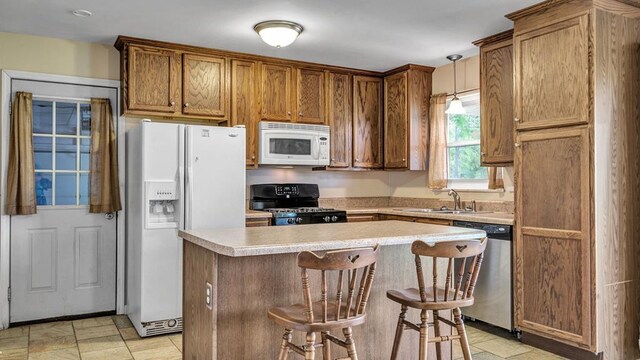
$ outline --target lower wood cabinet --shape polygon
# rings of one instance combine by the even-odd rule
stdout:
[[[383,107],[382,103],[383,85],[383,81],[381,78],[365,76],[353,76],[353,83],[353,167],[376,169],[375,168],[383,168]]]
[[[269,218],[247,218],[245,222],[245,226],[248,227],[254,227],[271,226],[271,219]]]
[[[428,224],[441,225],[450,226],[454,223],[452,220],[444,219],[428,218],[418,217],[406,216],[392,215],[388,215],[382,214],[384,215],[380,215],[380,220],[391,220],[406,221],[422,223]]]
[[[590,148],[589,127],[584,126],[524,132],[517,135],[515,165],[517,183],[515,246],[516,254],[516,324],[520,329],[546,334],[589,348],[592,344],[593,298],[594,275],[591,270],[592,255],[591,250]]]
[[[360,222],[375,221],[379,220],[379,215],[377,214],[348,214],[347,217],[347,222]]]

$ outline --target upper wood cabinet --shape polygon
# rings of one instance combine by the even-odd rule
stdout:
[[[426,137],[432,82],[432,76],[433,68],[413,65],[409,65],[391,72],[384,80],[385,87],[384,96],[384,165],[385,169],[414,170],[426,170],[427,142]]]
[[[353,76],[353,166],[364,168],[383,168],[383,115],[382,102],[383,82],[382,78],[363,76]]]
[[[292,81],[293,67],[286,65],[280,65],[264,63],[261,68],[261,103],[262,109],[261,120],[284,121],[291,121],[295,119],[292,114],[293,108],[293,94]]]
[[[352,104],[351,75],[339,73],[330,73],[329,78],[329,96],[328,117],[331,135],[330,150],[330,166],[337,168],[347,168],[351,166],[352,140]]]
[[[324,124],[326,123],[326,105],[325,72],[321,70],[299,69],[297,71],[297,122]]]
[[[481,166],[507,166],[513,164],[514,124],[513,93],[513,29],[475,42],[473,43],[480,47],[480,81],[481,131]]]
[[[170,114],[179,113],[181,106],[181,57],[177,52],[151,47],[133,46],[129,46],[127,64],[121,69],[127,73],[123,76],[125,93],[124,109]]]
[[[252,61],[232,60],[231,63],[231,126],[245,125],[246,131],[246,165],[250,167],[257,166],[258,143],[257,138],[259,115],[257,108],[258,70],[257,62]]]
[[[183,99],[183,114],[206,116],[226,118],[229,106],[227,97],[228,92],[227,85],[226,59],[222,58],[190,54],[184,54],[182,63],[183,65],[183,87],[182,91]]]
[[[547,22],[548,25],[539,27],[529,31],[518,33],[514,36],[514,59],[516,64],[515,81],[515,122],[518,130],[589,123],[589,94],[590,84],[589,61],[590,56],[589,45],[589,15],[578,13],[575,17],[561,21]]]

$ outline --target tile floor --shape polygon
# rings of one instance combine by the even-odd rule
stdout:
[[[115,360],[126,359],[145,360],[154,359],[163,360],[182,359],[182,341],[181,334],[174,334],[141,339],[125,315],[117,315],[79,320],[48,323],[12,328],[0,331],[0,360],[63,360],[72,359],[95,360]],[[467,325],[469,340],[474,360],[554,360],[562,358],[535,348],[522,344],[513,338],[495,335]],[[453,347],[455,359],[462,359],[460,345],[456,342]]]

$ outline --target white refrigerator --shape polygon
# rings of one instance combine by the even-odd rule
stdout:
[[[246,202],[245,169],[245,128],[198,126],[143,121],[140,125],[128,131],[127,136],[127,293],[127,312],[140,337],[182,331],[182,241],[177,235],[178,229],[244,227]]]

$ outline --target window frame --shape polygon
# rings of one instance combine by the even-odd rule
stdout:
[[[52,106],[52,129],[50,134],[32,132],[32,138],[47,138],[51,139],[51,169],[35,169],[35,162],[34,165],[34,176],[39,173],[44,174],[51,174],[51,204],[43,205],[37,204],[37,208],[42,210],[65,209],[72,209],[89,208],[89,203],[90,191],[87,187],[87,204],[80,204],[81,194],[81,175],[85,174],[90,177],[90,169],[85,170],[81,170],[81,154],[82,140],[88,140],[90,149],[91,135],[81,135],[81,105],[90,105],[90,100],[79,99],[75,98],[39,96],[33,96],[33,101],[44,101],[51,102]],[[76,139],[76,164],[74,170],[62,170],[56,169],[56,138]],[[76,106],[76,133],[72,135],[68,134],[57,134],[57,103],[74,103]],[[57,173],[64,174],[75,174],[75,204],[70,204],[56,205],[56,185]]]

